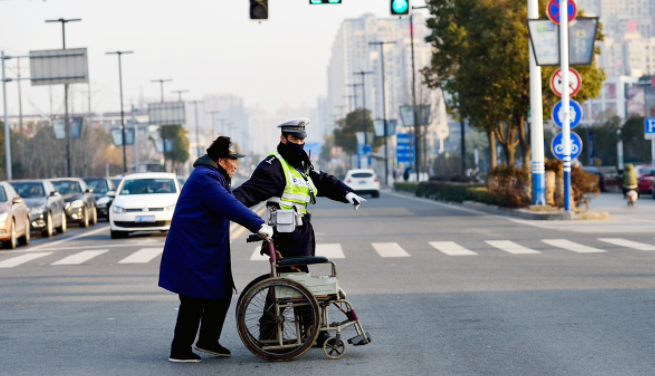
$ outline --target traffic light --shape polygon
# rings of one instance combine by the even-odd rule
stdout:
[[[309,4],[311,5],[324,4],[341,4],[342,2],[342,0],[309,0]]]
[[[405,15],[409,14],[410,7],[409,0],[391,0],[390,6],[392,15]]]
[[[257,20],[268,19],[268,0],[250,0],[250,19]]]

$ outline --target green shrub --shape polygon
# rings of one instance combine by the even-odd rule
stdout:
[[[489,193],[494,196],[497,205],[506,207],[515,208],[528,206],[530,202],[529,191],[529,174],[523,170],[512,166],[504,165],[495,167],[489,172],[487,179],[487,188]]]
[[[416,193],[417,190],[419,186],[419,183],[415,182],[395,182],[394,185],[394,190],[399,191],[412,193]]]
[[[416,195],[437,200],[460,203],[472,199],[469,195],[468,190],[472,188],[479,188],[483,186],[479,185],[474,185],[467,183],[443,182],[429,181],[427,182],[421,182],[417,191],[416,190]]]
[[[498,205],[497,201],[495,196],[490,193],[485,187],[476,187],[474,188],[468,188],[467,193],[470,201],[481,202],[490,205]]]

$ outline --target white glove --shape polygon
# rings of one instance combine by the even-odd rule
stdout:
[[[265,240],[268,240],[272,238],[274,232],[272,227],[265,224],[263,224],[257,234],[260,237]]]
[[[348,201],[350,203],[354,205],[354,210],[358,210],[360,203],[365,202],[367,201],[364,199],[352,192],[349,192],[345,197]]]

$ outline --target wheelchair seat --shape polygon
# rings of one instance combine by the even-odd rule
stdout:
[[[312,257],[300,257],[284,258],[278,261],[278,266],[306,265],[319,264],[327,263],[330,261],[326,257],[318,256],[314,256]]]

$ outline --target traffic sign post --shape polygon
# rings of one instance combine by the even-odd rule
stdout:
[[[573,100],[569,100],[569,111],[567,112],[569,116],[569,124],[571,129],[577,127],[581,122],[583,115],[582,108],[579,103]],[[559,101],[553,108],[551,115],[552,119],[559,128],[563,128],[564,123],[566,114],[563,108],[563,101]]]
[[[582,85],[582,81],[581,76],[575,69],[569,67],[569,91],[571,97],[576,95],[580,90]],[[554,94],[561,98],[563,89],[562,88],[563,84],[562,73],[561,69],[557,69],[552,75],[550,81],[550,87]]]
[[[574,19],[577,12],[577,8],[573,0],[559,0],[559,13],[555,7],[556,0],[551,0],[548,5],[547,11],[550,19],[555,23],[560,22],[560,41],[561,73],[563,83],[569,83],[569,59],[568,36],[568,25],[569,21]],[[568,85],[562,85],[562,105],[564,115],[562,125],[562,156],[564,175],[564,210],[568,212],[573,211],[571,196],[571,151],[570,97]],[[580,142],[580,152],[581,150],[581,140]]]
[[[556,24],[560,26],[560,20],[562,17],[566,18],[566,23],[573,21],[577,15],[577,6],[573,0],[568,0],[568,1],[565,7],[566,0],[550,0],[547,6],[547,15],[550,20]]]
[[[651,160],[652,164],[655,164],[655,117],[649,117],[645,119],[644,123],[645,129],[645,139],[651,139]]]
[[[564,152],[565,148],[563,133],[559,133],[551,140],[551,150],[553,154],[556,158],[563,161],[565,157]],[[583,145],[582,139],[574,132],[570,132],[570,140],[569,147],[570,153],[569,157],[571,160],[579,157],[582,151]]]
[[[538,62],[534,43],[530,42],[529,47],[530,51],[529,58],[530,90],[530,104],[531,108],[530,133],[530,138],[532,153],[531,169],[532,177],[532,205],[547,205],[546,198],[545,178],[543,116],[541,69]],[[538,22],[539,14],[539,7],[538,0],[528,0],[528,26],[532,22]],[[545,45],[549,48],[549,53],[546,54],[545,58],[555,56],[560,57],[556,48],[552,48],[553,44],[546,41]],[[548,24],[542,24],[546,32],[550,28]],[[529,35],[533,35],[532,30]],[[552,33],[545,33],[551,35]]]

